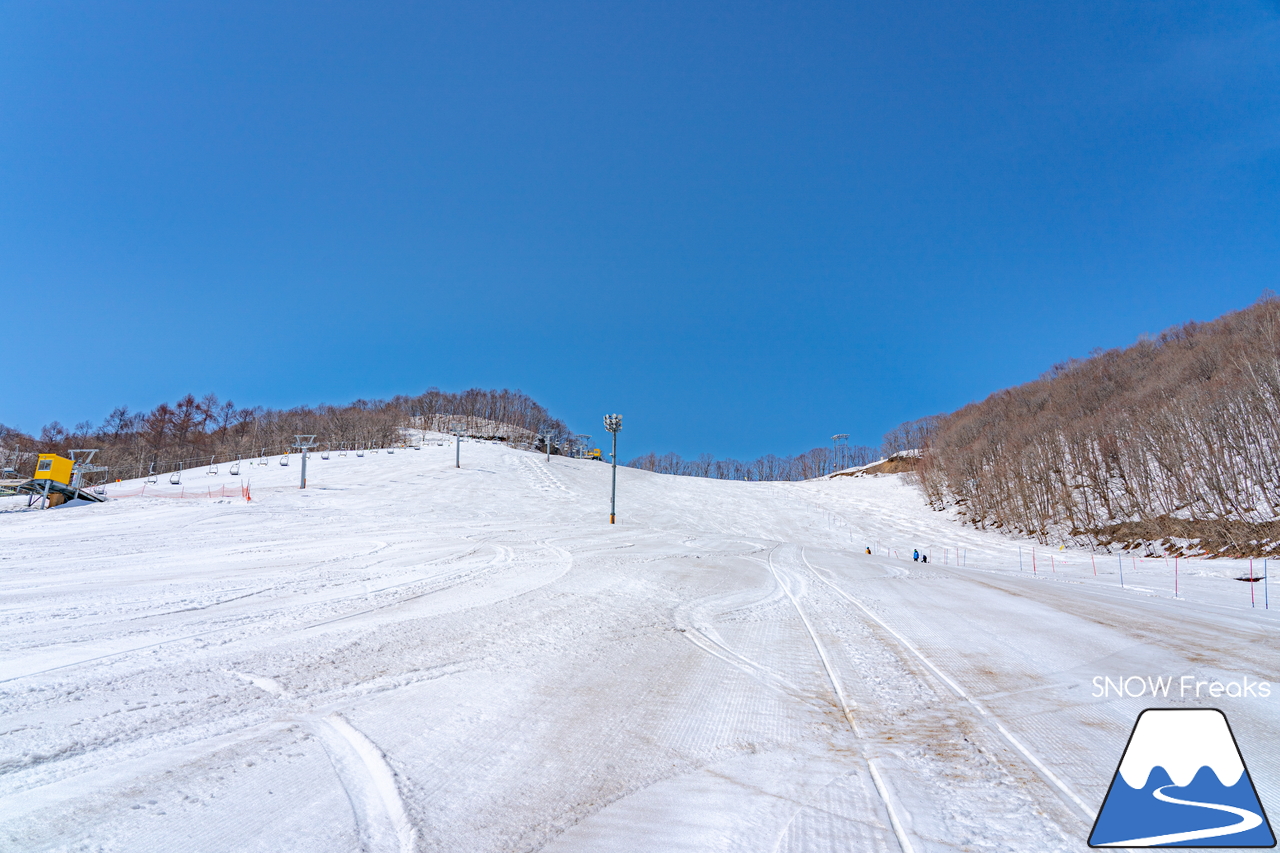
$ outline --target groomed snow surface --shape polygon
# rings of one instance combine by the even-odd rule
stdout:
[[[166,482],[98,506],[0,514],[0,850],[10,851],[770,851],[1081,851],[1139,711],[1146,707],[1222,707],[1265,806],[1277,814],[1280,686],[1270,698],[1095,697],[1093,678],[1192,676],[1202,681],[1280,680],[1275,613],[1264,608],[1264,585],[1235,582],[1248,564],[1180,563],[1176,600],[1172,563],[1126,559],[1123,590],[1116,558],[1068,552],[1031,549],[997,534],[971,530],[930,509],[899,475],[797,483],[721,482],[618,469],[619,524],[608,525],[609,466],[466,441],[458,471],[451,441],[421,448],[309,461],[309,489],[297,489],[298,465],[244,466],[241,478],[185,472],[184,494],[250,481],[252,499],[174,499]],[[927,566],[909,559],[915,547],[933,553]]]

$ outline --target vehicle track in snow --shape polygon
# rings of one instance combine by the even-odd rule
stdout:
[[[368,737],[353,726],[341,715],[335,712],[313,721],[313,729],[322,741],[355,813],[364,849],[372,853],[416,853],[418,832],[409,817],[399,790],[395,773],[382,752]]]
[[[749,597],[739,589],[682,603],[673,609],[672,620],[687,640],[704,652],[721,660],[751,677],[763,686],[805,703],[812,703],[814,696],[777,670],[733,648],[715,627],[727,616],[741,617],[746,614],[758,615],[776,606],[783,598],[782,588],[776,582],[767,588],[753,590]]]
[[[780,544],[770,550],[767,556],[768,566],[778,585],[789,599],[801,621],[821,662],[843,716],[853,734],[858,738],[866,765],[875,789],[887,814],[894,835],[903,853],[914,853],[915,847],[904,825],[894,798],[887,786],[873,756],[875,751],[874,744],[868,741],[853,712],[857,704],[847,697],[839,676],[824,645],[800,602],[805,590],[798,576],[789,574],[775,565],[774,556],[778,549],[785,547],[796,548]],[[785,836],[779,838],[779,849]],[[803,547],[799,553],[804,560]]]
[[[1091,822],[1097,815],[1072,788],[1053,772],[1019,739],[1014,736],[991,711],[966,691],[913,644],[885,622],[864,604],[826,577],[809,562],[805,550],[801,547],[801,558],[817,580],[826,585],[839,596],[855,606],[879,626],[937,677],[958,697],[975,709],[1000,735],[1010,746],[1035,768],[1038,773],[1057,790],[1073,808],[1077,810]]]
[[[346,612],[329,618],[288,627],[275,633],[288,634],[304,631],[394,607],[459,586],[512,561],[512,551],[502,545],[493,545],[497,553],[492,561],[487,565],[432,579],[416,578],[399,583],[325,600],[321,604],[328,607],[358,599],[367,599],[372,595],[424,584],[430,585],[427,590],[403,595],[388,603]],[[292,602],[271,604],[267,610],[253,614],[243,622],[185,634],[75,661],[0,679],[0,684],[12,682],[95,663],[99,663],[176,644],[252,628],[277,614],[295,611],[298,606]],[[222,604],[251,597],[247,595],[214,604]],[[190,608],[179,612],[190,612],[206,608]],[[451,558],[442,558],[439,562],[451,562]]]
[[[677,620],[688,639],[699,648],[747,674],[764,686],[823,712],[833,705],[864,753],[868,745],[854,713],[857,704],[846,693],[840,675],[801,600],[805,593],[804,579],[780,566],[775,558],[779,549],[792,547],[779,542],[757,548],[761,556],[748,557],[767,569],[772,583],[768,589],[757,591],[755,600],[716,612],[717,617],[744,612],[762,615],[784,600],[798,619],[811,652],[816,655],[831,696],[829,700],[799,686],[782,672],[734,649],[716,632],[709,612],[719,597],[692,602],[677,610]],[[863,850],[900,850],[904,853],[916,853],[899,814],[901,810],[874,759],[863,755],[862,769],[848,770],[833,777],[805,802],[798,802],[777,834],[772,850],[813,849],[813,844],[803,845],[803,839],[823,839],[828,845],[841,836],[857,837]],[[707,614],[698,619],[691,618],[693,611]]]
[[[142,729],[120,731],[113,718],[100,719],[100,723],[112,722],[107,734],[94,736],[84,729],[78,738],[79,745],[32,761],[30,757],[16,766],[28,769],[29,782],[47,784],[79,772],[79,768],[136,757],[139,749],[155,749],[179,743],[197,743],[209,739],[211,733],[222,739],[242,730],[248,738],[264,720],[263,714],[275,713],[269,706],[233,704],[215,718],[206,714],[189,724],[179,713],[166,720],[163,733]],[[487,564],[467,570],[462,577],[452,574],[425,591],[398,596],[392,601],[318,622],[310,622],[278,631],[273,646],[304,641],[309,630],[399,607],[431,595],[443,593],[489,574],[509,575],[515,559],[515,547],[486,542],[496,553]],[[573,567],[573,554],[543,539],[522,547],[533,550],[550,571],[520,572],[515,587],[494,586],[483,602],[489,603],[524,594],[559,579]],[[414,686],[456,671],[455,666],[444,666],[423,674],[392,676],[361,684],[345,685],[317,693],[313,691],[295,703],[303,708],[317,707],[342,698],[353,698]],[[104,656],[100,660],[123,659],[135,652],[156,652],[190,637],[177,638]],[[236,641],[211,646],[219,660],[233,653]],[[123,684],[148,680],[151,669],[142,669],[127,676]],[[234,673],[234,677],[247,680],[261,688],[268,681],[279,686],[276,680]],[[198,673],[207,658],[199,654],[185,665]],[[116,676],[98,674],[95,678],[111,684],[119,680]],[[222,633],[235,627],[201,632],[204,636]],[[79,661],[50,671],[69,669],[89,661]],[[419,582],[380,588],[379,593]],[[278,692],[267,690],[277,696],[289,696],[282,686]],[[364,592],[348,596],[347,600],[367,597]],[[262,635],[245,638],[260,644]],[[179,677],[170,671],[169,678]],[[165,666],[163,658],[156,662]]]

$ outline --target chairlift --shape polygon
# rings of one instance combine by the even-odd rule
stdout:
[[[363,457],[365,454],[365,449],[363,448],[357,448],[356,453],[357,457]]]
[[[181,463],[179,463],[179,469],[171,474],[170,479],[170,483],[173,485],[181,485],[181,474],[182,472]]]
[[[289,454],[287,453],[281,456],[279,461],[279,465],[286,467],[289,465]]]
[[[330,451],[326,446],[326,449],[322,451],[321,456],[321,460],[328,460],[330,457]]]
[[[241,462],[238,456],[237,458],[232,464],[229,470],[229,476],[235,477],[239,475]]]
[[[340,448],[339,453],[339,458],[347,456],[347,450],[344,443]]]
[[[216,476],[219,470],[217,465],[213,464],[216,457],[216,453],[215,455],[211,457],[209,468],[206,475],[212,476]]]
[[[146,484],[154,484],[158,481],[158,476],[154,470],[155,466],[153,461],[150,465],[146,480]]]
[[[388,454],[394,454],[395,450],[395,448],[388,448],[387,451]]]
[[[106,495],[106,486],[104,485],[94,486],[93,490],[95,494],[102,495]]]

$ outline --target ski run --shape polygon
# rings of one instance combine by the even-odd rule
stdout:
[[[458,470],[452,440],[428,434],[421,449],[309,459],[307,490],[298,489],[298,465],[244,465],[240,478],[185,471],[183,485],[116,483],[118,498],[97,506],[0,513],[0,851],[264,851],[406,853],[413,851],[777,851],[1081,851],[1139,712],[1146,707],[1220,707],[1227,716],[1266,809],[1279,814],[1280,658],[1268,582],[1247,583],[1248,561],[1179,561],[1051,549],[968,527],[930,508],[901,474],[788,483],[726,482],[618,469],[618,525],[608,525],[610,467],[598,462],[544,456],[484,442],[463,442]]]

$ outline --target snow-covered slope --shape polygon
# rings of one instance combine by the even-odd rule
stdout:
[[[1126,558],[1123,590],[1114,556],[1094,564],[1088,554],[1036,551],[995,534],[966,529],[928,508],[900,476],[797,483],[736,483],[618,470],[619,525],[608,525],[609,467],[468,441],[456,470],[451,442],[421,449],[310,461],[308,490],[297,490],[298,466],[244,467],[242,479],[187,471],[183,485],[80,509],[0,513],[0,850],[207,851],[1080,850],[1138,711],[1150,704],[1218,705],[1227,711],[1265,805],[1276,805],[1278,699],[1094,696],[1094,677],[1194,675],[1203,681],[1277,677],[1280,661],[1262,587],[1233,581],[1246,565],[1202,564],[1174,566]],[[253,500],[154,496],[235,489],[249,478]],[[915,547],[932,556],[927,565],[910,561]]]

